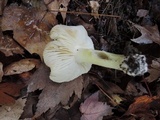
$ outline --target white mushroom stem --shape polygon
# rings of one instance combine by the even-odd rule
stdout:
[[[82,62],[89,63],[105,67],[114,69],[118,70],[122,70],[122,68],[120,68],[120,66],[124,60],[125,58],[125,56],[124,55],[120,55],[107,52],[97,50],[89,49],[78,49],[78,50],[75,57],[76,57],[77,62]]]
[[[110,68],[117,70],[120,70],[127,74],[131,76],[136,76],[143,75],[148,70],[148,66],[146,62],[146,57],[143,55],[136,54],[132,55],[126,57],[123,55],[116,54],[103,51],[95,50],[91,49],[87,49],[79,48],[81,49],[77,49],[77,52],[75,56],[77,62],[82,63],[88,63],[98,65],[103,67]]]

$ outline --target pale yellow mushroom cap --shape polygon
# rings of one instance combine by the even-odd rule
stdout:
[[[88,35],[87,32],[83,26],[69,26],[61,25],[57,25],[53,27],[50,33],[50,36],[53,41],[49,42],[46,46],[43,53],[43,56],[45,64],[51,69],[50,78],[52,80],[55,82],[61,83],[62,82],[67,82],[72,80],[83,74],[88,72],[90,69],[92,64],[88,63],[79,63],[75,58],[76,53],[79,48],[94,49],[93,43],[91,39]]]

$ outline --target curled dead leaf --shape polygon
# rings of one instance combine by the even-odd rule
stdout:
[[[158,27],[157,25],[151,26],[147,25],[145,26],[141,26],[130,21],[131,24],[132,22],[132,25],[138,29],[141,33],[142,35],[140,37],[132,39],[131,40],[136,43],[141,44],[149,44],[153,42],[154,42],[160,45],[160,36],[159,32]]]
[[[9,75],[13,75],[18,74],[32,70],[34,68],[38,68],[40,64],[40,61],[38,59],[26,58],[28,59],[23,59],[19,61],[15,62],[14,62],[11,64],[4,68],[4,75],[7,75],[5,76]]]

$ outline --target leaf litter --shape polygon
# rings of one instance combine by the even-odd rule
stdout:
[[[1,81],[0,86],[0,104],[2,105],[0,108],[3,112],[0,113],[4,120],[13,118],[18,119],[53,119],[64,118],[67,120],[72,119],[77,120],[81,119],[94,120],[117,120],[142,119],[151,120],[160,119],[159,114],[160,107],[158,107],[159,103],[159,69],[159,60],[160,56],[157,52],[160,50],[159,43],[159,30],[160,22],[158,2],[145,0],[145,2],[139,1],[132,1],[128,2],[122,0],[110,1],[112,0],[102,1],[89,1],[85,0],[81,1],[47,0],[41,0],[37,1],[31,0],[5,1],[0,2],[0,55],[2,55],[0,58],[0,77]],[[71,82],[58,84],[51,81],[49,78],[50,69],[44,65],[42,55],[44,47],[51,39],[49,37],[49,33],[52,27],[57,24],[74,25],[82,25],[86,28],[94,43],[96,49],[114,52],[115,53],[128,54],[141,53],[147,55],[147,59],[149,66],[149,71],[144,76],[130,77],[118,71],[93,66],[89,73],[78,78]],[[130,28],[131,25],[137,29],[141,34]],[[22,103],[20,108],[17,103]],[[110,17],[102,16],[103,15],[110,15]],[[128,21],[132,21],[129,26]],[[100,93],[101,97],[97,95]]]
[[[48,35],[49,34],[49,30],[55,23],[56,25],[56,20],[54,15],[45,11],[38,10],[33,8],[29,8],[29,10],[27,7],[19,6],[17,4],[13,4],[4,8],[4,14],[2,18],[2,26],[1,24],[2,31],[13,30],[13,38],[23,47],[29,52],[32,54],[32,53],[36,53],[40,55],[42,58],[42,55],[44,47],[50,39]],[[37,14],[34,14],[35,13]]]
[[[56,105],[60,104],[61,103],[63,105],[67,105],[68,102],[70,98],[73,94],[73,93],[79,97],[77,98],[81,98],[81,94],[83,87],[83,79],[84,78],[80,77],[70,82],[66,83],[59,84],[52,82],[49,78],[49,72],[48,67],[44,66],[46,65],[41,65],[41,66],[37,71],[30,79],[31,83],[30,81],[28,88],[28,92],[32,92],[38,89],[43,89],[42,92],[39,97],[39,101],[37,105],[37,110],[35,114],[36,118],[37,117],[48,110],[48,109],[56,107]]]

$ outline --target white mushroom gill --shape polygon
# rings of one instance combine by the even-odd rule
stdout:
[[[124,55],[119,55],[107,52],[96,50],[94,50],[94,48],[93,43],[91,39],[88,35],[87,32],[83,26],[73,26],[57,25],[52,28],[52,29],[50,33],[50,37],[54,40],[47,44],[44,50],[43,55],[44,61],[47,66],[50,67],[51,71],[50,75],[50,79],[58,83],[70,81],[85,73],[87,73],[90,69],[92,64],[114,69],[121,70],[126,73],[133,76],[140,75],[142,75],[148,70],[145,56],[136,54],[137,55],[130,56],[126,58]]]

